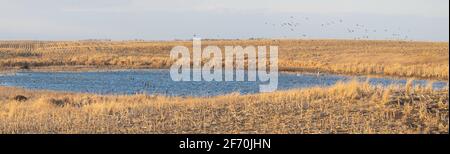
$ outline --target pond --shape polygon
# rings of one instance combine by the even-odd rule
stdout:
[[[147,70],[122,70],[89,72],[19,72],[11,74],[0,74],[0,85],[7,86],[13,86],[31,89],[41,89],[61,91],[78,92],[101,94],[134,94],[138,93],[159,94],[170,96],[213,96],[231,93],[250,94],[259,92],[259,84],[265,84],[259,81],[255,82],[243,81],[221,82],[214,81],[210,82],[202,81],[188,81],[178,82],[172,81],[168,70],[158,69],[151,69]],[[278,82],[278,90],[283,90],[297,88],[303,88],[319,86],[323,87],[332,85],[339,81],[348,81],[357,78],[358,80],[365,81],[366,77],[357,77],[325,74],[318,76],[314,74],[279,73]],[[381,85],[386,86],[392,84],[405,85],[406,79],[382,78],[370,78],[369,81],[372,85]],[[449,83],[440,81],[433,84],[433,88],[438,89],[447,87]],[[414,84],[426,85],[428,80],[415,80]]]

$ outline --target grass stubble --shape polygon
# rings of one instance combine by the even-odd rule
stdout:
[[[449,128],[448,89],[433,90],[430,83],[426,86],[415,86],[411,80],[404,86],[393,85],[388,87],[376,86],[354,80],[346,83],[342,82],[330,87],[317,87],[248,95],[231,94],[206,98],[188,97],[170,97],[144,94],[128,95],[102,95],[33,90],[10,87],[0,87],[0,133],[210,133],[261,133],[282,134],[291,133],[312,134],[335,133],[364,133],[368,134],[379,133],[385,134],[400,133],[412,134],[448,133]],[[231,44],[235,45],[252,43],[258,45],[262,45],[278,43],[280,47],[280,68],[289,71],[307,71],[311,70],[343,74],[357,74],[423,78],[427,79],[448,80],[448,43],[377,41],[302,40],[277,40],[229,41],[211,41],[206,43],[222,45]],[[5,72],[20,68],[25,69],[54,68],[58,69],[75,66],[101,68],[165,68],[171,64],[167,56],[172,46],[189,42],[51,42],[20,45],[2,42],[0,46],[0,68]],[[18,95],[25,95],[27,100],[15,100]]]

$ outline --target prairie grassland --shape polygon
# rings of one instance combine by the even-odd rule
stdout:
[[[155,96],[142,94],[136,95],[101,95],[32,90],[0,86],[0,133],[448,133],[449,118],[448,89],[434,90],[429,87],[414,87],[410,81],[405,87],[396,86],[386,87],[372,86],[364,82],[353,81],[348,83],[340,83],[327,88],[312,88],[247,95],[232,94],[208,98]],[[448,43],[424,42],[326,40],[208,40],[202,42],[204,46],[209,45],[227,46],[270,45],[279,45],[279,66],[281,71],[323,72],[354,75],[358,74],[448,80],[449,68]],[[169,51],[176,45],[192,46],[192,42],[187,41],[147,42],[110,42],[106,41],[74,42],[6,41],[0,42],[0,72],[22,69],[70,70],[107,68],[167,68],[174,62],[169,59]],[[21,94],[28,99],[17,99]]]
[[[448,89],[435,91],[428,87],[415,87],[409,82],[405,87],[393,86],[385,88],[377,86],[370,86],[369,83],[353,81],[346,83],[340,83],[328,88],[315,88],[249,95],[242,95],[233,94],[208,98],[188,98],[142,95],[120,96],[110,96],[42,91],[36,91],[7,87],[0,87],[0,133],[448,133],[449,127],[449,106]],[[18,93],[30,98],[24,102],[18,102],[13,99]]]
[[[204,40],[202,45],[234,46],[239,45],[243,46],[254,45],[279,45],[279,70],[286,71],[323,72],[354,75],[373,75],[403,77],[409,77],[444,80],[448,80],[449,70],[449,61],[448,42],[413,42],[391,41],[362,41],[340,40]],[[0,41],[0,71],[14,70],[20,68],[29,69],[63,69],[72,68],[76,69],[83,68],[167,68],[174,62],[169,59],[170,50],[176,45],[192,46],[192,42],[186,41],[122,42],[91,41],[63,42],[19,41]]]

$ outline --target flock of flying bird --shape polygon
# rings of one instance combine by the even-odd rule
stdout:
[[[351,24],[345,23],[343,19],[336,19],[332,20],[319,24],[321,25],[315,25],[320,28],[326,32],[331,29],[329,28],[336,27],[345,28],[341,31],[350,35],[356,40],[369,39],[373,38],[370,36],[376,34],[378,35],[373,37],[379,37],[380,32],[386,39],[403,40],[408,40],[408,35],[402,33],[400,28],[393,30],[385,28],[386,29],[377,29],[371,28],[363,24]],[[290,15],[289,19],[284,22],[280,23],[275,23],[265,22],[265,25],[271,26],[275,28],[280,28],[291,33],[294,33],[294,35],[303,37],[304,38],[311,37],[307,33],[303,32],[300,33],[299,28],[301,29],[303,24],[312,24],[309,17],[298,18]],[[408,33],[410,32],[408,29]],[[283,36],[286,37],[288,36]]]

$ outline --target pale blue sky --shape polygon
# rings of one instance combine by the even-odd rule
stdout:
[[[160,40],[183,39],[191,38],[194,34],[204,38],[248,38],[252,37],[275,38],[327,38],[350,39],[358,38],[371,39],[396,39],[419,40],[448,41],[449,35],[449,0],[302,0],[157,0],[24,0],[0,0],[0,40],[9,39],[71,40],[82,39],[100,39],[105,38],[117,40],[132,39]]]

